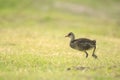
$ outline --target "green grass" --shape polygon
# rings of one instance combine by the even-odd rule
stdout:
[[[73,80],[79,79],[88,80],[89,78],[95,80],[119,80],[120,72],[119,64],[120,62],[119,58],[120,58],[119,52],[120,52],[119,48],[118,48],[120,43],[119,41],[120,39],[118,38],[104,36],[96,35],[88,35],[88,33],[85,34],[80,32],[74,28],[73,29],[77,36],[86,36],[90,38],[98,40],[97,41],[97,46],[96,55],[97,53],[99,59],[98,60],[91,57],[91,50],[89,53],[89,58],[86,59],[84,53],[72,49],[68,46],[69,42],[69,39],[63,37],[69,32],[69,27],[68,30],[63,31],[62,27],[54,28],[54,29],[46,27],[35,26],[33,27],[29,27],[3,28],[0,29],[0,57],[0,76],[1,80],[6,80],[10,79],[19,80],[23,79],[28,80],[41,79],[46,80],[56,80],[56,79],[60,80],[64,80],[68,79]],[[90,69],[81,70],[77,70],[73,67],[80,67],[78,66],[89,67]],[[71,70],[66,70],[71,67]]]
[[[56,80],[119,80],[120,76],[120,51],[119,47],[120,43],[120,33],[119,22],[117,25],[116,21],[118,21],[116,18],[108,17],[104,19],[99,17],[81,14],[77,14],[73,12],[69,11],[59,10],[55,8],[51,8],[47,10],[36,8],[32,5],[24,8],[19,8],[20,4],[24,2],[24,1],[18,2],[20,1],[12,0],[14,5],[10,5],[4,6],[6,5],[1,5],[0,11],[0,80]],[[92,51],[89,51],[89,56],[86,60],[84,53],[79,51],[74,50],[69,47],[69,38],[65,38],[64,36],[70,32],[72,32],[71,31],[75,33],[76,37],[86,37],[92,39],[96,39],[97,43],[96,55],[98,56],[98,59],[94,59],[91,55],[92,55]],[[80,3],[93,7],[99,10],[99,6],[95,7],[95,6],[91,4],[89,0],[84,1],[80,0]],[[51,6],[52,2],[47,2],[47,0],[43,3],[50,6]],[[109,9],[117,2],[113,1]],[[29,2],[30,1],[26,1],[24,5],[28,4]],[[77,0],[74,0],[74,4],[76,4]],[[113,11],[118,12],[120,12],[113,9]],[[81,69],[81,67],[85,67],[85,69]],[[100,4],[97,1],[96,4]],[[105,14],[109,14],[109,11],[108,13]],[[31,3],[32,0],[30,0]],[[64,1],[67,2],[69,1]]]

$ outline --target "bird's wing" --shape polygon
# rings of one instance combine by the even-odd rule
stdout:
[[[74,45],[75,44],[79,47],[85,49],[86,48],[90,48],[90,40],[86,39],[78,39],[74,41]]]

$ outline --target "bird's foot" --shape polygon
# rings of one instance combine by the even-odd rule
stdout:
[[[96,60],[97,58],[97,57],[94,53],[94,55],[92,55]]]

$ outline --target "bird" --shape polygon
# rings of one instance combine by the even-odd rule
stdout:
[[[97,55],[95,54],[96,46],[96,40],[92,40],[87,38],[81,38],[75,39],[75,36],[73,32],[68,33],[65,37],[69,37],[71,39],[70,42],[70,47],[77,50],[84,52],[86,55],[86,59],[88,57],[88,53],[87,50],[93,49],[93,51],[92,56],[96,59],[97,59]]]

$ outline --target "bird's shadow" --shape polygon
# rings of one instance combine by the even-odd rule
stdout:
[[[67,71],[74,70],[84,71],[93,70],[99,70],[105,68],[110,69],[108,70],[114,69],[120,67],[119,65],[114,65],[112,66],[107,66],[109,67],[103,66],[94,67],[82,66],[74,66],[67,68]]]

